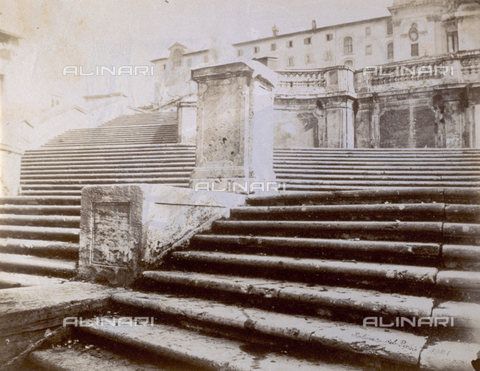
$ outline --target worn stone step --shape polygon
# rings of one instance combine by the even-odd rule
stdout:
[[[0,238],[0,253],[36,255],[39,256],[60,256],[73,259],[78,259],[79,243],[64,242],[58,241],[38,240],[7,238]]]
[[[149,177],[141,178],[143,177],[123,178],[106,178],[106,177],[90,179],[45,179],[21,180],[21,186],[44,185],[48,184],[55,185],[60,185],[79,184],[83,185],[100,184],[136,183],[154,183],[159,184],[168,183],[189,182],[189,174],[182,177],[174,174],[170,177]]]
[[[461,159],[468,158],[475,159],[480,158],[480,151],[470,152],[432,152],[387,152],[379,150],[374,152],[354,151],[349,152],[313,151],[296,150],[291,152],[279,150],[274,150],[274,158],[281,158],[295,159],[302,158],[329,158],[336,157],[340,159],[375,159],[379,158],[400,159],[455,159]]]
[[[407,187],[400,187],[396,188],[379,188],[364,190],[329,192],[314,192],[282,193],[270,195],[251,195],[246,198],[246,203],[253,206],[286,205],[307,205],[316,204],[331,205],[383,203],[430,203],[434,202],[450,204],[480,204],[480,189],[476,188],[456,189],[445,189],[438,187],[427,187],[423,188]]]
[[[13,205],[5,204],[0,206],[0,214],[32,215],[63,215],[78,216],[80,215],[81,207],[80,205],[27,205],[17,204]]]
[[[49,215],[29,215],[7,214],[0,214],[0,225],[9,225],[32,226],[50,227],[69,228],[78,228],[80,224],[80,216],[71,216]]]
[[[33,365],[36,369],[40,370],[83,371],[172,371],[178,371],[179,369],[191,371],[198,371],[186,365],[178,365],[172,367],[166,360],[162,363],[157,359],[154,364],[145,360],[127,358],[125,354],[121,355],[116,353],[88,345],[82,344],[75,344],[67,346],[61,346],[51,349],[33,351],[28,355],[29,365]]]
[[[84,145],[87,146],[110,145],[112,141],[105,140],[107,141],[57,141],[50,144],[46,144],[43,146],[47,148],[50,147],[68,147],[72,145],[75,146],[80,146]],[[155,139],[135,140],[116,140],[115,143],[118,144],[124,143],[127,144],[155,144],[172,143],[176,143],[177,139],[172,137],[172,138]]]
[[[72,160],[79,161],[83,160],[87,162],[94,162],[100,160],[108,161],[133,160],[142,161],[140,160],[149,159],[191,159],[195,157],[191,154],[174,153],[172,154],[159,155],[155,154],[153,155],[149,155],[137,154],[128,156],[124,155],[120,155],[106,159],[105,157],[101,156],[90,157],[74,156],[76,155],[71,156],[55,157],[43,159],[31,158],[26,158],[22,159],[22,164],[31,165],[40,162],[51,163],[60,163]]]
[[[438,273],[436,280],[436,284],[440,287],[447,289],[462,290],[476,291],[480,291],[480,272],[463,271],[455,270],[443,270]]]
[[[160,145],[154,144],[120,144],[112,143],[111,145],[99,146],[72,146],[67,149],[62,146],[57,148],[52,146],[48,147],[42,147],[35,150],[29,151],[29,153],[38,152],[38,153],[43,152],[61,151],[90,150],[101,149],[99,150],[114,149],[124,149],[128,150],[135,149],[156,149],[172,147],[175,148],[192,148],[192,146],[182,144],[178,143],[165,143]]]
[[[0,197],[0,205],[80,205],[81,201],[81,197],[73,196],[54,196],[56,197],[48,196],[36,196],[38,197],[30,196],[14,196],[12,197]]]
[[[327,186],[349,186],[372,187],[406,187],[404,186],[418,187],[480,187],[480,182],[472,180],[473,181],[457,181],[453,180],[449,181],[445,180],[431,181],[423,181],[401,180],[390,181],[372,180],[317,180],[290,180],[279,177],[275,180],[279,183],[286,182],[291,187],[305,186],[313,188],[318,185]]]
[[[79,236],[79,228],[62,228],[44,227],[22,226],[0,225],[0,231],[2,238],[12,238],[29,239],[52,240],[61,241],[78,242]]]
[[[477,339],[476,343],[461,341],[462,342],[446,341],[441,341],[429,343],[422,352],[419,365],[419,370],[424,371],[476,371],[472,365],[472,361],[479,359],[478,352],[480,348],[480,339]],[[477,362],[477,369],[480,362]]]
[[[177,156],[172,158],[162,157],[161,158],[155,157],[142,159],[120,158],[121,159],[88,160],[88,161],[76,159],[71,161],[63,161],[41,162],[30,162],[24,166],[22,163],[22,168],[30,168],[40,166],[44,167],[47,166],[68,166],[68,164],[75,165],[87,166],[96,164],[100,164],[104,167],[114,164],[126,164],[135,165],[142,163],[158,164],[161,163],[181,162],[184,164],[192,165],[194,162],[193,158],[189,157],[181,157]]]
[[[23,185],[22,188],[22,194],[27,191],[34,190],[45,190],[50,191],[57,190],[62,191],[68,190],[70,191],[74,190],[78,191],[87,185],[94,185],[98,184],[94,182],[90,184],[45,184]],[[189,178],[185,178],[182,182],[174,182],[169,180],[164,182],[155,181],[149,182],[155,184],[163,184],[176,187],[188,187],[189,182]],[[107,185],[130,184],[137,182],[118,182],[120,183],[106,182],[98,185]],[[53,194],[57,194],[57,192],[53,192]]]
[[[284,371],[295,369],[313,371],[364,371],[360,367],[337,365],[297,358],[277,352],[269,352],[261,355],[248,351],[247,344],[238,341],[211,337],[196,332],[164,325],[156,325],[151,328],[145,328],[135,327],[129,335],[125,328],[108,327],[103,330],[98,328],[87,331],[113,342],[117,342],[134,349],[133,351],[127,351],[122,355],[97,348],[93,349],[83,349],[63,347],[33,352],[29,355],[29,359],[34,365],[46,370],[79,371],[108,371],[112,370],[127,371],[190,371],[211,370],[234,371],[266,370],[271,371],[273,365],[275,370]],[[124,357],[135,352],[135,348],[161,358],[155,358],[153,363],[147,363],[147,359],[152,362],[152,356],[139,359],[142,354],[134,360]],[[160,341],[163,336],[168,343]]]
[[[355,254],[356,256],[365,254],[371,258],[371,254],[376,254],[388,256],[435,259],[440,256],[441,246],[439,243],[420,243],[410,242],[346,240],[336,239],[302,238],[294,237],[278,237],[239,235],[197,234],[192,238],[192,242],[200,243],[207,248],[220,248],[232,250],[240,250],[246,248],[256,249],[260,252],[269,248],[274,250],[280,248],[286,249],[293,254],[299,249],[310,250],[314,253],[326,253],[330,252],[340,254]],[[463,245],[448,245],[460,249]]]
[[[313,152],[343,153],[349,153],[353,154],[358,153],[373,153],[382,152],[394,154],[397,153],[433,153],[431,154],[440,153],[479,153],[480,151],[474,148],[404,148],[356,148],[352,149],[342,148],[274,148],[274,151],[280,151],[284,152],[297,153],[298,151]]]
[[[22,174],[20,179],[22,183],[25,182],[37,181],[54,182],[58,180],[69,180],[74,181],[77,179],[83,180],[88,179],[107,179],[111,178],[115,179],[120,178],[156,178],[189,177],[192,171],[181,171],[169,172],[161,170],[157,172],[143,172],[135,173],[121,172],[92,174],[78,174],[74,173],[64,174],[46,174],[26,175]]]
[[[351,160],[344,160],[332,158],[331,160],[323,160],[325,159],[314,160],[306,158],[306,159],[291,160],[287,159],[280,159],[276,158],[274,162],[275,165],[309,165],[313,167],[318,164],[324,166],[355,166],[359,164],[362,166],[367,166],[371,168],[376,168],[376,165],[385,166],[384,164],[391,166],[412,166],[422,167],[429,164],[432,166],[453,166],[457,165],[478,167],[478,160],[468,161],[459,161],[455,160],[447,161],[434,161],[428,162],[420,161],[416,162],[412,161],[401,161],[397,160],[383,161],[361,160],[357,161]]]
[[[415,221],[443,221],[445,218],[445,204],[437,203],[435,204],[391,204],[369,205],[338,205],[316,206],[276,206],[238,207],[230,209],[230,217],[234,219],[243,220],[333,220],[337,221],[346,220],[373,220],[388,221],[392,220]],[[477,209],[477,205],[467,205],[474,208],[480,213]],[[459,216],[460,212],[454,214]]]
[[[480,181],[480,176],[476,175],[465,175],[461,174],[453,175],[429,175],[423,174],[419,170],[419,173],[408,175],[368,175],[364,174],[348,175],[341,175],[307,174],[300,173],[292,174],[286,174],[277,172],[277,180],[289,182],[294,181],[299,182],[303,180],[310,181],[318,181],[321,183],[324,181],[336,180],[355,181],[359,180],[363,182],[364,181],[409,181],[455,181],[462,182],[469,181],[476,182]]]
[[[67,169],[76,170],[95,169],[101,171],[111,169],[122,169],[130,166],[134,166],[139,169],[145,169],[154,168],[161,164],[165,164],[169,167],[175,167],[194,166],[194,161],[186,160],[174,160],[170,161],[166,160],[149,160],[141,163],[137,163],[133,161],[127,162],[122,162],[107,164],[101,162],[89,163],[90,164],[79,163],[68,165],[67,163],[63,164],[43,165],[22,165],[22,172],[26,170],[35,171],[42,171],[44,170],[55,171]]]
[[[323,308],[333,308],[340,310],[367,312],[371,315],[421,317],[426,317],[431,315],[434,305],[434,300],[430,298],[395,294],[387,294],[372,290],[365,290],[319,285],[308,285],[300,283],[259,278],[249,278],[216,274],[207,274],[192,272],[166,271],[145,271],[143,276],[162,284],[173,284],[217,291],[223,291],[268,299],[279,299],[311,305],[318,309]]]
[[[457,157],[453,156],[437,157],[399,157],[401,158],[388,156],[383,157],[380,155],[370,157],[354,156],[343,157],[335,155],[329,156],[316,156],[312,155],[302,156],[284,156],[274,155],[274,163],[292,163],[297,162],[301,163],[306,162],[310,163],[317,161],[327,164],[331,163],[342,164],[350,164],[359,163],[371,165],[374,168],[376,164],[401,165],[432,165],[445,164],[449,165],[456,164],[478,163],[480,157],[474,156],[467,156]]]
[[[109,174],[137,173],[160,172],[191,172],[194,168],[194,166],[185,166],[181,165],[176,167],[172,166],[172,167],[165,166],[165,167],[118,167],[114,168],[112,167],[100,169],[96,168],[92,169],[84,168],[79,169],[69,168],[63,168],[52,170],[53,169],[43,170],[22,170],[21,173],[22,177],[28,177],[40,175],[46,176],[51,175],[61,175],[66,176],[70,174],[75,175],[100,173]]]
[[[228,220],[226,221],[215,221],[212,226],[214,233],[227,234],[249,234],[297,237],[336,238],[347,239],[360,238],[370,240],[389,240],[396,241],[401,240],[427,242],[441,242],[443,235],[443,223],[439,222],[352,222],[316,221],[312,222],[306,221],[265,221],[261,220],[249,221]],[[473,233],[463,233],[459,232],[455,236],[455,226],[451,226],[448,236],[454,238],[471,237]]]
[[[17,273],[5,272],[0,272],[0,289],[4,289],[24,287],[39,286],[47,286],[66,283],[68,280],[64,278],[42,276],[38,275]]]
[[[405,187],[405,185],[397,184],[392,184],[391,186],[373,187],[366,186],[344,185],[320,185],[316,184],[304,185],[299,185],[297,184],[293,185],[286,183],[282,183],[286,185],[279,188],[283,191],[290,192],[329,192],[346,191],[363,190],[381,188],[391,188],[393,189],[401,187]],[[456,189],[460,188],[456,185],[449,184],[447,185],[441,186],[446,189]],[[423,186],[416,183],[415,188],[419,188]],[[469,187],[460,187],[463,188],[470,188],[475,187],[471,183]],[[425,186],[425,188],[431,188],[431,186]]]
[[[76,272],[76,261],[57,259],[50,259],[39,257],[26,255],[6,254],[0,253],[0,269],[4,271],[12,272],[27,273],[57,277],[69,278],[75,276]]]
[[[19,194],[31,197],[29,196],[52,196],[61,195],[77,197],[81,197],[81,190],[66,191],[58,190],[37,190],[39,191],[33,190],[22,190]]]
[[[186,154],[194,155],[194,149],[158,149],[156,150],[150,149],[145,150],[140,148],[135,150],[97,150],[87,151],[89,150],[81,151],[67,151],[69,150],[52,152],[32,153],[26,152],[22,157],[26,159],[34,158],[39,159],[54,158],[58,158],[64,156],[78,156],[89,157],[94,156],[101,157],[126,156],[139,154],[148,155],[166,155],[174,153],[181,154],[183,153]]]
[[[334,322],[314,317],[283,314],[254,308],[247,308],[194,298],[178,298],[155,294],[148,294],[134,293],[114,293],[112,297],[114,301],[122,304],[134,306],[139,309],[148,309],[175,316],[208,324],[220,325],[247,331],[251,336],[260,335],[266,335],[318,345],[318,352],[321,353],[324,348],[332,348],[341,351],[370,356],[410,365],[416,365],[419,361],[421,349],[425,346],[427,338],[400,331],[361,326],[340,322]],[[116,330],[124,334],[132,333],[131,329],[108,325],[90,328],[85,330],[100,335],[108,329]],[[109,335],[110,339],[118,338],[118,332],[116,336]],[[185,341],[181,334],[177,333],[180,340]],[[162,343],[173,343],[162,338]],[[131,337],[139,338],[138,332]]]
[[[177,251],[172,253],[172,257],[181,261],[185,261],[194,262],[198,264],[209,264],[252,267],[260,269],[275,269],[273,270],[304,272],[310,274],[324,276],[358,277],[363,279],[380,280],[397,283],[401,282],[405,284],[424,284],[433,285],[438,272],[438,268],[362,262],[352,262],[332,260],[300,258],[302,259],[287,257],[254,255],[246,254],[235,254],[219,252],[197,251]]]
[[[442,259],[444,266],[448,269],[471,270],[480,270],[480,246],[470,245],[453,245],[447,244],[442,246]]]
[[[438,168],[438,170],[410,169],[397,170],[393,168],[389,170],[367,169],[363,170],[353,169],[348,170],[338,169],[301,169],[301,171],[296,168],[286,168],[276,167],[276,173],[283,176],[287,174],[297,174],[306,175],[310,174],[319,175],[352,175],[393,175],[397,176],[404,175],[414,175],[416,174],[432,176],[442,176],[473,175],[473,176],[480,175],[480,168],[476,170],[468,168],[461,170],[445,170],[442,168]]]

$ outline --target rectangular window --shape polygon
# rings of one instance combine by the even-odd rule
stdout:
[[[314,63],[313,62],[313,56],[311,54],[307,54],[306,57],[306,64]]]
[[[366,27],[365,31],[365,35],[368,36],[372,35],[371,34],[371,27]]]
[[[173,62],[173,68],[177,68],[181,67],[182,63],[182,61],[181,60],[177,60]]]
[[[187,61],[187,66],[190,67],[191,67],[192,63],[192,61],[190,57]]]
[[[326,34],[326,41],[332,41],[333,39],[333,34]]]
[[[243,55],[243,49],[239,49],[238,51],[237,49],[237,56],[239,57]]]
[[[393,35],[393,23],[391,19],[387,20],[387,35]]]
[[[271,51],[275,51],[276,49],[276,44],[274,43],[272,44],[271,45]]]
[[[293,48],[293,40],[289,40],[291,41],[287,41],[287,47],[291,48],[292,46]]]
[[[394,46],[393,42],[390,42],[387,46],[387,56],[388,60],[393,60],[394,58]]]
[[[165,64],[163,64],[163,69],[166,70],[167,69],[167,65]]]
[[[411,55],[412,57],[419,56],[419,44],[417,43],[413,44],[411,44]]]
[[[458,33],[459,32],[455,31],[447,34],[448,52],[457,52],[458,50]]]
[[[292,57],[289,57],[287,63],[288,67],[292,67],[296,64],[295,63],[293,55]]]
[[[310,45],[311,43],[311,37],[306,38],[304,40],[304,44],[306,45]]]
[[[260,47],[259,46],[255,46],[254,49],[254,53],[259,53],[260,51]]]
[[[365,50],[365,54],[368,55],[372,55],[372,47],[371,45],[367,45]]]
[[[204,56],[204,63],[208,63],[209,59],[209,58],[208,54]]]

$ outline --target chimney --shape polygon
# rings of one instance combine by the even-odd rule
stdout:
[[[272,28],[273,35],[274,37],[279,35],[278,34],[279,31],[276,25],[275,24]]]
[[[312,29],[316,29],[317,27],[316,21],[314,20],[312,20]]]

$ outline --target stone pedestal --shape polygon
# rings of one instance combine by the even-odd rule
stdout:
[[[80,235],[79,268],[78,279],[93,281],[112,285],[129,286],[138,278],[145,269],[156,269],[161,264],[166,253],[171,250],[187,246],[191,237],[196,233],[209,229],[214,220],[224,217],[228,217],[230,208],[244,204],[245,196],[220,192],[205,192],[167,186],[141,184],[143,185],[109,186],[88,186],[82,189],[82,205]]]
[[[258,62],[239,62],[192,70],[192,79],[198,83],[197,133],[196,150],[196,166],[191,177],[191,187],[196,189],[211,190],[218,190],[237,193],[253,193],[253,191],[268,191],[266,183],[276,181],[273,169],[273,97],[272,90],[276,82],[276,74],[267,67]]]
[[[190,145],[196,145],[196,130],[197,108],[197,103],[196,99],[190,98],[180,102],[178,106],[178,141],[183,144]]]

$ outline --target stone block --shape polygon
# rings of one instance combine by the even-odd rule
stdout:
[[[246,193],[250,193],[249,184],[252,182],[276,180],[273,170],[273,89],[276,79],[276,74],[265,66],[258,62],[238,62],[192,70],[192,79],[198,83],[196,167],[192,175],[192,188],[201,183],[214,185],[231,192],[231,182],[237,182],[243,187],[247,182]]]
[[[188,245],[189,238],[194,234],[209,227],[214,220],[223,217],[229,217],[229,208],[244,204],[244,196],[219,192],[197,191],[160,185],[129,185],[127,186],[93,186],[85,187],[82,192],[82,212],[80,238],[79,267],[78,278],[116,285],[128,286],[138,277],[145,268],[151,269],[160,265],[165,254],[172,249]]]
[[[0,196],[17,196],[19,192],[20,188],[20,168],[22,151],[7,145],[0,144]]]
[[[178,134],[179,142],[183,144],[194,145],[196,144],[196,135],[197,103],[195,98],[188,98],[181,101],[178,106]]]

